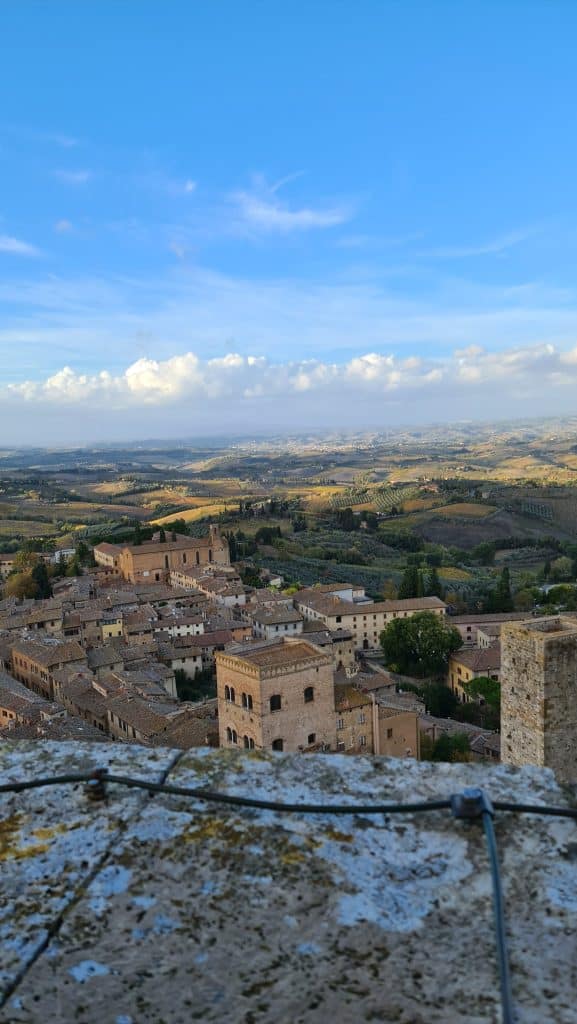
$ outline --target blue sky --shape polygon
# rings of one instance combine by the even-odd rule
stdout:
[[[324,2],[85,0],[81,3],[21,0],[0,9],[2,107],[0,117],[0,444],[333,426],[378,428],[406,422],[573,412],[577,372],[576,61],[577,8],[573,2]]]

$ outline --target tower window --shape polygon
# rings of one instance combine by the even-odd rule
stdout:
[[[309,703],[314,701],[314,687],[310,686],[304,689],[304,702]]]
[[[270,712],[281,711],[281,695],[276,694],[271,696],[269,701],[270,707]]]
[[[316,741],[316,733],[313,733],[308,735],[308,745],[313,745]]]
[[[284,747],[283,739],[277,739],[273,741],[272,745],[272,749],[276,751],[283,751]]]

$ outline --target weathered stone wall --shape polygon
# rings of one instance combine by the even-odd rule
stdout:
[[[502,636],[501,710],[502,756],[503,763],[544,765],[554,769],[560,779],[577,782],[577,631],[574,621],[557,617],[504,626]]]
[[[191,798],[156,795],[111,786],[107,803],[90,803],[78,785],[1,796],[0,855],[2,876],[0,986],[4,994],[1,1024],[188,1024],[192,1021],[238,1024],[394,1022],[398,1024],[497,1024],[501,1020],[488,858],[481,826],[453,819],[447,810],[397,816],[285,814],[208,804]],[[493,799],[562,804],[568,799],[546,769],[422,764],[391,759],[336,756],[247,755],[228,751],[178,752],[106,745],[22,743],[0,746],[2,780],[108,766],[114,771],[186,786],[208,786],[229,793],[298,802],[410,801],[444,797],[469,785],[482,785]],[[502,867],[517,1024],[574,1024],[577,983],[577,868],[574,821],[497,813],[496,832]]]
[[[324,658],[319,658],[315,664],[305,663],[297,669],[278,671],[273,675],[242,671],[235,659],[222,656],[218,658],[217,689],[219,704],[219,730],[221,746],[227,745],[226,728],[236,729],[241,746],[244,734],[253,739],[258,748],[271,749],[274,740],[282,738],[285,752],[296,752],[299,747],[307,747],[310,734],[315,734],[317,743],[324,743],[336,749],[336,730],[332,658],[328,655]],[[270,712],[270,698],[274,695],[281,695],[281,711]],[[226,685],[235,689],[235,703],[226,702],[224,690]],[[253,708],[249,710],[242,708],[242,693],[252,696]],[[307,704],[304,700],[304,689],[313,686],[315,699]]]

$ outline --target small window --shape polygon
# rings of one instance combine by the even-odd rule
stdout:
[[[186,563],[187,559],[187,557],[186,552],[183,552],[182,557],[183,564],[184,563]]]
[[[198,549],[195,553],[195,557],[196,565],[198,566],[200,563],[200,557]]]
[[[308,745],[312,745],[315,744],[316,740],[316,733],[313,733],[308,735]]]
[[[270,711],[272,712],[281,711],[281,695],[272,695],[269,702],[270,706]]]
[[[388,728],[387,731],[387,739],[391,739],[393,736],[393,730],[392,728]]]
[[[226,732],[227,736],[227,740],[229,743],[232,742],[232,731],[230,727],[227,727]]]
[[[337,730],[339,731],[344,729],[344,721],[342,718],[338,718],[340,719],[337,719]]]
[[[337,746],[337,750],[340,751],[344,751],[345,749],[345,745],[344,741],[338,741]]]
[[[337,615],[336,617],[336,621],[337,623],[341,623],[342,621],[342,617],[341,615]]]
[[[233,729],[232,732],[232,742],[235,744],[237,744],[238,740],[238,738],[236,730]]]
[[[213,560],[213,556],[212,551],[210,548],[208,553],[209,555],[209,560],[210,564]]]
[[[314,701],[314,687],[310,686],[304,689],[304,702],[309,703]]]
[[[230,690],[230,701],[231,703],[235,703],[235,691],[233,687],[231,687]]]
[[[230,689],[227,684],[224,689],[225,699],[225,701],[229,702],[230,700]]]
[[[283,751],[284,747],[284,744],[282,739],[277,739],[273,741],[272,745],[272,749],[276,751]]]
[[[249,749],[250,747],[250,742],[249,737],[245,735],[243,738],[243,744],[245,749]]]
[[[363,747],[367,745],[366,736],[364,735],[360,735],[359,739],[359,743],[361,747]]]
[[[360,712],[358,720],[359,724],[365,724],[366,720],[366,717],[364,712]]]

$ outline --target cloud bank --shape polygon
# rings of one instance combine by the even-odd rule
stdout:
[[[359,403],[359,425],[365,400],[398,403],[416,400],[450,401],[484,394],[492,403],[496,396],[526,399],[539,396],[544,389],[559,389],[570,397],[577,383],[577,347],[564,352],[549,343],[499,352],[489,352],[476,345],[460,350],[441,360],[412,355],[400,359],[392,354],[366,353],[341,363],[318,360],[274,362],[263,356],[232,353],[216,358],[205,359],[191,351],[161,360],[141,357],[117,374],[104,369],[92,374],[80,373],[67,365],[44,379],[7,384],[3,389],[3,398],[26,403],[132,410],[153,406],[182,406],[200,401],[211,406],[216,418],[222,405],[241,407],[272,399],[286,399],[290,415],[290,398],[297,397],[328,410],[334,401]]]

